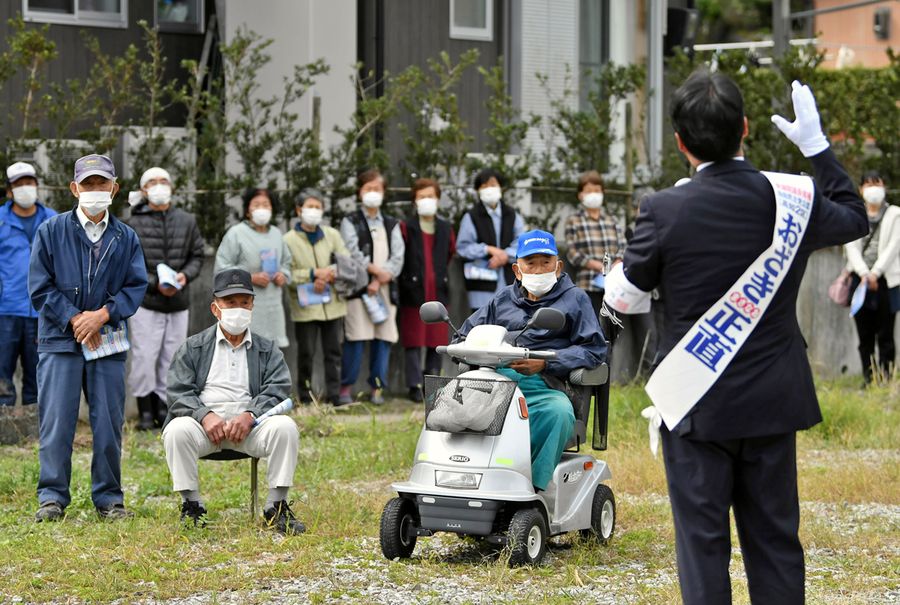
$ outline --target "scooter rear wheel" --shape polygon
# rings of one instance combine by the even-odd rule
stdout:
[[[581,535],[586,538],[594,538],[602,544],[608,543],[612,537],[615,527],[616,510],[615,501],[612,490],[606,484],[598,484],[593,497],[591,517],[591,529],[581,530]]]
[[[415,534],[410,535],[410,529],[417,525],[417,513],[415,503],[407,498],[395,497],[386,504],[382,514],[380,526],[380,543],[383,554],[387,559],[392,560],[399,558],[409,558],[415,547],[417,539]]]
[[[508,533],[509,549],[509,566],[514,567],[529,565],[539,565],[546,553],[548,534],[546,523],[543,516],[538,510],[531,508],[517,510],[510,521]]]

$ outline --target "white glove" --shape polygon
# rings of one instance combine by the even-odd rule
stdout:
[[[800,150],[804,157],[810,157],[820,153],[829,147],[829,142],[822,130],[820,119],[813,94],[807,85],[801,85],[796,79],[792,84],[792,99],[794,111],[796,118],[794,122],[789,122],[779,115],[772,115],[771,120],[787,138],[793,142]]]

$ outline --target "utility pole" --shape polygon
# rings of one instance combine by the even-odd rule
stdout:
[[[791,25],[790,0],[773,0],[772,19],[772,30],[774,47],[773,52],[776,59],[782,57],[788,49],[791,37]]]

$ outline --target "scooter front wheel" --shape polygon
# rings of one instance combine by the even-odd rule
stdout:
[[[546,523],[543,516],[538,510],[531,508],[517,510],[510,521],[508,533],[508,540],[510,552],[509,559],[509,566],[514,567],[528,565],[539,565],[546,553],[548,534]]]
[[[399,558],[409,558],[415,548],[417,537],[411,530],[417,525],[417,513],[415,503],[407,498],[395,497],[386,504],[382,514],[380,526],[380,543],[383,554],[387,559],[392,560]]]

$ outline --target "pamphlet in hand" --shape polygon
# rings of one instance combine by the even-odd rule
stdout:
[[[279,271],[278,260],[276,252],[274,249],[260,249],[261,270],[267,273],[270,278],[274,278],[275,274]]]
[[[159,282],[162,286],[172,287],[178,290],[183,289],[177,278],[177,272],[165,263],[159,263],[157,266],[157,274]]]
[[[851,318],[855,316],[857,312],[861,309],[865,301],[867,290],[867,279],[862,279],[857,287],[854,291],[852,296],[849,315]]]
[[[464,264],[464,277],[471,280],[490,281],[498,281],[499,277],[498,270],[489,268],[487,260],[481,260],[471,261]]]
[[[123,320],[114,326],[110,325],[103,325],[100,330],[100,344],[96,349],[92,351],[84,344],[81,345],[84,359],[90,361],[130,350],[130,343],[128,339],[126,322]]]
[[[602,273],[598,273],[596,277],[592,280],[592,284],[596,287],[601,289],[605,289],[605,275]]]
[[[315,292],[313,281],[308,283],[297,285],[298,302],[301,307],[305,307],[313,305],[324,304],[331,302],[331,290],[330,286],[326,285],[324,291],[320,293]]]

